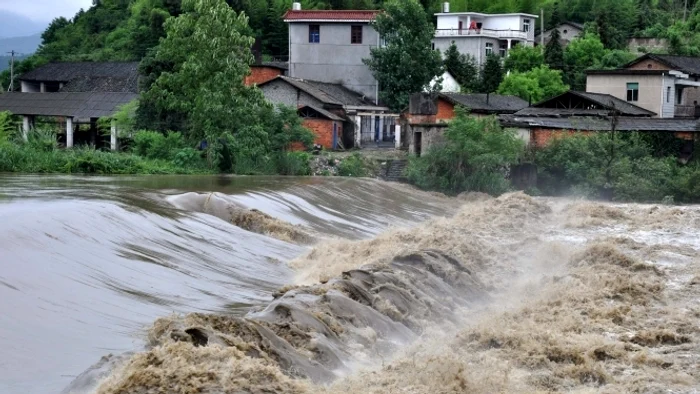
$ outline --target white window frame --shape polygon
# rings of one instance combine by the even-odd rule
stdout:
[[[486,56],[492,55],[493,53],[493,43],[486,43],[485,46],[485,50]]]

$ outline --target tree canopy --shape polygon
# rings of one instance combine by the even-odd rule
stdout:
[[[410,94],[425,90],[434,78],[441,75],[443,69],[441,56],[438,51],[431,49],[431,45],[435,30],[431,22],[429,22],[423,6],[416,0],[392,0],[385,4],[386,12],[377,16],[374,26],[380,36],[384,37],[385,45],[371,49],[371,57],[364,60],[380,84],[380,97],[384,103],[394,110],[402,110],[408,105]]]
[[[538,67],[525,72],[515,72],[505,77],[498,89],[498,94],[510,95],[514,95],[530,102],[535,103],[558,95],[567,91],[570,88],[562,82],[562,72],[558,70],[553,70],[544,64]]]

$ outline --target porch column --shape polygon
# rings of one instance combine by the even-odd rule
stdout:
[[[371,117],[371,124],[372,140],[375,140],[376,143],[376,133],[377,117],[373,114]]]
[[[23,116],[22,137],[25,142],[28,141],[28,135],[31,129],[31,118],[32,117],[24,115],[26,116]]]
[[[41,82],[40,85],[40,93],[45,93],[46,91],[46,84],[43,82]]]
[[[400,149],[401,147],[401,126],[400,124],[396,124],[395,127],[395,147],[396,149]]]
[[[354,119],[355,123],[355,130],[354,134],[355,140],[355,148],[360,148],[361,146],[362,123],[362,120],[360,115],[356,115]]]
[[[111,133],[110,146],[112,151],[116,151],[118,147],[117,144],[117,128],[116,121],[112,118],[111,125]]]
[[[71,117],[67,117],[66,120],[66,147],[68,148],[72,148],[73,146],[73,135],[74,131],[73,118]]]
[[[379,131],[378,135],[377,142],[382,142],[383,140],[384,121],[384,116],[379,116]]]
[[[509,52],[512,46],[512,39],[507,39],[507,48]]]

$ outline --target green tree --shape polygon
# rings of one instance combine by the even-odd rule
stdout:
[[[526,72],[541,66],[544,62],[544,57],[541,48],[530,47],[522,45],[518,45],[510,50],[504,64],[504,69],[511,72]]]
[[[560,31],[556,28],[554,28],[549,38],[550,40],[546,45],[544,51],[544,61],[550,68],[559,70],[563,70],[565,65],[564,62],[564,51],[560,42],[561,38]]]
[[[510,185],[505,176],[508,166],[517,162],[523,151],[524,145],[512,130],[503,130],[494,117],[480,119],[469,116],[463,108],[457,108],[457,115],[445,132],[445,143],[434,147],[421,156],[410,160],[407,170],[408,179],[422,189],[435,190],[454,195],[466,191],[476,191],[494,194],[500,194],[509,190]]]
[[[237,14],[222,0],[184,0],[182,6],[184,13],[167,21],[165,27],[167,34],[155,52],[155,61],[174,65],[172,72],[163,72],[143,95],[145,101],[152,100],[158,110],[187,114],[188,136],[194,139],[205,138],[210,141],[216,141],[227,131],[233,135],[258,126],[261,112],[268,108],[261,92],[256,88],[244,86],[243,80],[249,71],[249,65],[253,60],[250,48],[254,39],[244,34],[248,31],[247,18],[243,13]],[[255,131],[255,135],[264,133]]]
[[[548,67],[543,65],[524,73],[515,72],[505,77],[498,90],[498,94],[510,95],[514,95],[531,102],[538,102],[558,95],[567,91],[570,88],[562,82],[562,72],[558,70],[553,70]]]
[[[454,42],[453,42],[444,54],[444,64],[445,68],[457,81],[461,86],[464,91],[472,91],[477,87],[479,77],[478,66],[474,57],[470,55],[460,54]]]
[[[575,90],[585,90],[586,82],[586,77],[585,70],[599,67],[601,61],[607,52],[602,43],[597,35],[590,33],[586,33],[585,35],[573,40],[567,47],[564,53],[564,58],[566,66],[565,81],[568,84]]]
[[[442,74],[442,60],[439,52],[431,49],[431,45],[434,34],[434,28],[421,4],[414,0],[391,0],[385,4],[386,12],[377,16],[374,26],[380,36],[385,38],[386,45],[371,49],[371,58],[363,60],[372,71],[381,88],[380,97],[389,107],[395,110],[402,110],[408,104],[409,96],[413,93],[422,91],[427,88],[434,77]]]
[[[480,86],[481,93],[491,93],[496,91],[503,80],[504,72],[501,63],[501,58],[496,55],[492,54],[488,56],[481,73]]]

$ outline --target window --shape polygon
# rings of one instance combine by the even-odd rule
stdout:
[[[434,41],[431,45],[432,50],[435,50],[435,44]]]
[[[634,102],[638,101],[639,95],[639,84],[637,83],[627,83],[627,101],[631,101]]]
[[[492,55],[493,53],[493,43],[486,43],[485,46],[485,51],[487,56]]]
[[[531,27],[531,23],[530,19],[524,19],[523,24],[523,31],[525,32],[529,32]]]
[[[363,26],[359,25],[352,25],[351,28],[351,44],[362,44],[363,38]]]
[[[667,86],[666,97],[666,102],[669,103],[670,103],[671,95],[672,88],[669,86],[668,88]]]
[[[320,43],[320,25],[309,25],[309,43]]]
[[[564,29],[563,32],[564,35],[568,34],[568,30],[566,29]]]

